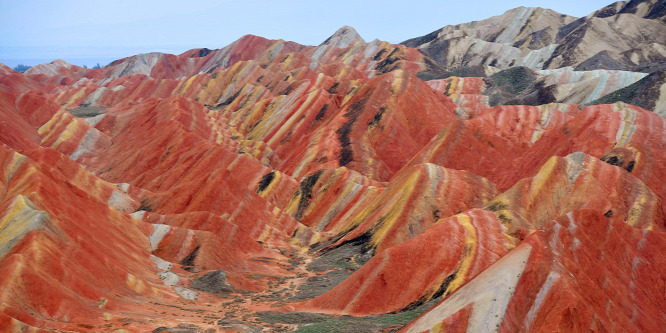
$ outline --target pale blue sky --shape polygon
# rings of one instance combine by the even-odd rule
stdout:
[[[61,58],[74,64],[91,66],[98,62],[104,65],[113,60],[135,54],[156,51],[178,54],[192,48],[206,47],[213,49],[222,47],[246,34],[253,34],[273,39],[283,39],[316,46],[343,25],[353,26],[365,40],[379,39],[394,43],[426,34],[446,25],[462,23],[501,14],[507,10],[520,6],[549,8],[561,13],[579,17],[584,16],[612,2],[605,0],[511,0],[507,1],[487,0],[426,1],[416,0],[353,1],[349,0],[328,1],[308,0],[224,0],[220,1],[200,0],[181,1],[165,0],[120,0],[114,1],[82,0],[0,0],[0,61],[12,67],[19,63],[33,65]]]

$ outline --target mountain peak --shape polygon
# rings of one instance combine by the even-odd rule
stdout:
[[[320,45],[330,45],[339,48],[345,48],[352,44],[358,42],[365,43],[364,39],[361,37],[353,27],[347,26],[345,25],[339,29],[331,36],[327,39]]]
[[[57,59],[49,63],[41,64],[32,67],[25,72],[25,74],[38,74],[55,75],[61,68],[65,68],[70,69],[73,65],[62,59]]]

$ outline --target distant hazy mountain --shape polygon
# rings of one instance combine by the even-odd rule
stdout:
[[[666,40],[664,36],[666,29],[666,1],[649,0],[645,1],[634,0],[616,2],[585,17],[577,19],[548,9],[519,7],[489,19],[445,27],[426,35],[405,41],[404,45],[417,48],[448,70],[462,66],[485,65],[501,68],[524,66],[534,69],[554,69],[568,66],[580,70],[603,69],[634,70],[650,72],[657,68],[662,68],[666,59]]]
[[[614,93],[645,78],[649,73],[660,72],[666,69],[666,1],[649,0],[618,1],[579,19],[547,9],[519,7],[485,20],[447,26],[426,35],[405,41],[404,45],[417,48],[441,67],[421,74],[424,79],[446,78],[451,76],[494,77],[484,81],[490,88],[485,90],[491,105],[508,104],[522,104],[537,105],[555,102],[561,103],[584,104],[599,100],[620,101],[640,105],[661,114],[666,114],[666,88],[661,75],[652,75],[650,80],[641,82],[642,89],[651,93],[635,95],[626,91]],[[529,73],[519,90],[502,85],[511,81],[511,75]],[[497,72],[515,67],[525,68],[520,71]],[[609,93],[613,93],[612,97],[602,98]],[[505,80],[497,77],[507,76]]]

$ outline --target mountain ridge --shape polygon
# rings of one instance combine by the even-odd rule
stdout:
[[[522,50],[522,54],[527,50],[541,50],[551,44],[557,44],[551,55],[547,53],[542,67],[537,69],[552,69],[552,63],[558,67],[569,66],[575,67],[581,60],[571,59],[559,59],[566,53],[579,47],[575,45],[592,29],[600,24],[617,24],[616,20],[623,20],[630,17],[637,18],[630,24],[624,26],[643,25],[642,31],[637,40],[652,42],[651,35],[655,42],[660,42],[658,35],[645,29],[663,29],[664,18],[663,1],[652,0],[648,1],[633,0],[628,2],[617,2],[587,16],[578,19],[546,9],[535,7],[519,7],[508,11],[501,15],[484,20],[444,27],[424,36],[401,42],[406,46],[417,47],[445,67],[466,65],[463,63],[452,63],[440,58],[437,54],[453,46],[443,45],[444,50],[439,50],[433,43],[448,40],[454,40],[465,36],[490,43],[509,44]],[[604,46],[598,51],[620,49],[624,51],[631,49],[625,45]],[[626,59],[616,59],[622,60],[624,68],[607,68],[610,69],[629,69],[632,63]],[[608,31],[621,35],[619,30],[611,27]],[[621,37],[626,43],[633,38]],[[663,61],[665,54],[660,54],[659,59]],[[595,40],[604,41],[606,36]],[[529,33],[528,37],[518,38]],[[588,59],[593,53],[585,55]],[[558,31],[554,31],[551,27],[556,27]]]
[[[470,330],[531,331],[613,330],[654,331],[665,325],[666,300],[658,282],[666,280],[666,183],[666,122],[662,106],[663,74],[604,69],[580,70],[575,68],[535,69],[506,62],[509,69],[479,60],[499,50],[528,55],[558,33],[553,30],[521,28],[548,17],[570,26],[575,20],[547,10],[519,8],[478,31],[485,39],[473,53],[452,58],[469,63],[452,72],[416,48],[375,40],[368,42],[345,25],[317,47],[247,35],[220,49],[193,49],[178,55],[151,53],[125,57],[99,69],[86,69],[57,60],[22,74],[0,65],[0,331],[62,330],[67,331],[246,332],[336,329],[349,332]],[[587,22],[628,14],[642,20],[660,13],[659,1],[629,1],[595,12]],[[538,64],[544,54],[532,54],[521,63]],[[638,62],[650,67],[650,49]],[[485,25],[476,23],[463,29],[468,34]]]

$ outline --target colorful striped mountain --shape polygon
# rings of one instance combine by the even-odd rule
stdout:
[[[658,332],[666,327],[666,131],[663,63],[664,1],[622,1],[579,19],[538,8],[516,8],[496,18],[449,27],[401,44],[364,40],[346,25],[317,47],[248,35],[221,49],[194,49],[179,55],[148,53],[120,59],[98,69],[83,68],[58,60],[18,73],[0,63],[0,332],[274,332],[285,331],[398,332],[566,332],[599,331]],[[654,33],[639,42],[623,24],[635,23]],[[589,68],[595,60],[607,67]],[[606,31],[612,45],[597,32]]]

